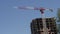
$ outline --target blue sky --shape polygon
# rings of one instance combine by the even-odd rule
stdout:
[[[45,14],[46,17],[56,17],[57,15],[56,16],[57,12],[57,8],[60,8],[60,3],[59,5],[60,1],[60,0],[0,0],[0,34],[31,34],[30,29],[30,23],[32,20],[33,19],[42,17],[41,16],[41,15],[39,11],[40,10],[21,10],[13,8],[15,6],[29,6],[36,7],[40,7],[53,8],[53,11],[55,12],[46,11]]]

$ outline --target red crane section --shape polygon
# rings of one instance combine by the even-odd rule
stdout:
[[[47,10],[54,11],[51,9],[41,7],[39,8],[33,7],[29,7],[23,6],[25,7],[18,6],[20,7],[13,7],[15,8],[22,9],[33,10],[40,10],[41,14],[45,13],[44,12],[44,10]]]

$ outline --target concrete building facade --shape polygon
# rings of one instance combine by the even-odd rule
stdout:
[[[43,34],[44,33],[43,26],[42,18],[35,18],[37,19],[33,19],[30,25],[31,29],[31,34]],[[54,18],[45,18],[46,28],[48,32],[48,34],[57,34],[56,22],[55,22]]]

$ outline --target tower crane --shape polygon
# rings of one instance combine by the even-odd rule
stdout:
[[[52,12],[53,10],[52,9],[40,7],[41,8],[31,7],[25,7],[27,6],[23,7],[19,6],[20,7],[15,7],[13,8],[22,9],[33,10],[40,10],[42,16],[43,28],[44,34],[48,34],[47,27],[46,26],[44,14],[44,10],[48,10]]]

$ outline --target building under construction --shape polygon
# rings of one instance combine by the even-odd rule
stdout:
[[[35,18],[37,19],[33,19],[30,25],[31,29],[31,34],[43,34],[44,33],[43,26],[42,18]],[[56,23],[54,18],[45,18],[46,27],[48,34],[57,34],[57,32]]]

